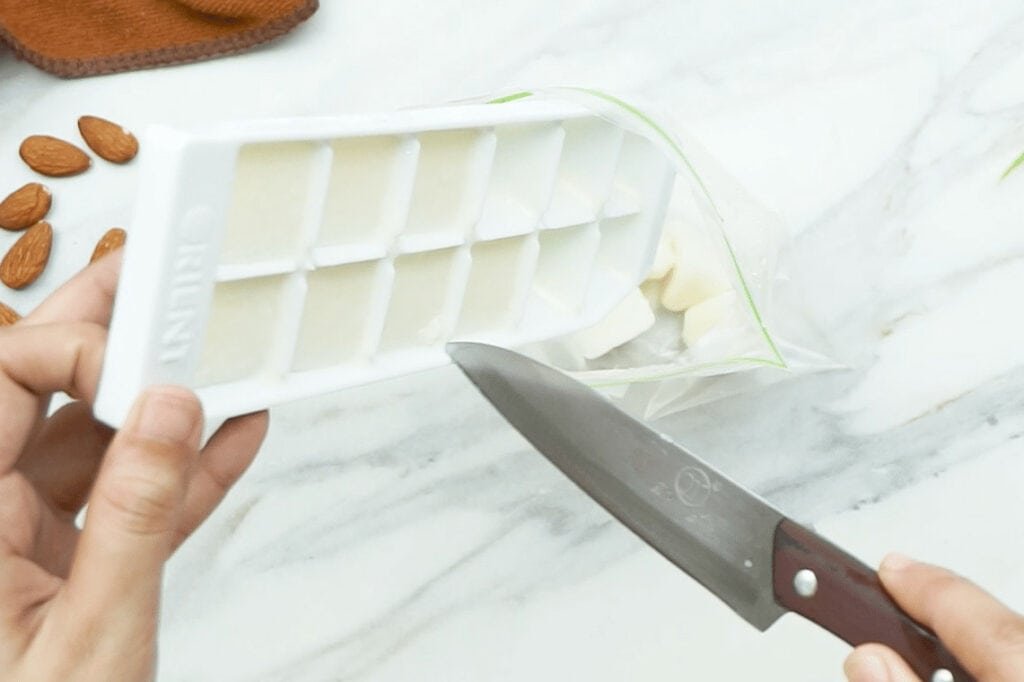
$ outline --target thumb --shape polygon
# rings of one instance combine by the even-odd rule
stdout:
[[[116,435],[105,455],[90,498],[86,521],[73,562],[67,585],[68,596],[77,607],[85,609],[87,615],[99,616],[115,611],[127,612],[146,617],[155,616],[158,604],[163,565],[171,554],[191,472],[197,460],[203,420],[199,402],[189,390],[175,387],[159,387],[147,390],[136,403],[125,425]]]
[[[898,554],[889,554],[880,567],[879,576],[886,589],[910,616],[935,632],[956,658],[979,680],[1002,682],[1021,679],[1020,673],[1024,668],[1024,617],[1016,613],[975,584],[945,569],[913,560]]]

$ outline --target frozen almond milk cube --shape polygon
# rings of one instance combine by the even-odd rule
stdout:
[[[274,276],[219,283],[215,288],[201,357],[195,380],[197,386],[211,385],[263,374],[269,371],[276,338],[276,325],[282,312],[285,277]]]
[[[338,140],[331,143],[332,159],[318,242],[322,246],[345,246],[376,245],[383,246],[401,230],[408,206],[407,192],[412,180],[409,160],[416,157],[418,144],[415,139],[404,136],[374,136],[374,137]]]
[[[412,347],[436,345],[442,343],[452,323],[452,309],[455,302],[452,297],[453,280],[466,262],[464,255],[454,248],[402,256],[396,259],[392,293],[380,345],[382,350],[389,351]]]
[[[233,187],[231,207],[227,216],[221,259],[225,264],[244,264],[293,258],[301,242],[301,231],[308,209],[315,148],[311,143],[294,143],[262,144],[245,145],[239,150]]]

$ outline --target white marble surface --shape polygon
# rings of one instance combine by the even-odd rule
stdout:
[[[517,85],[584,84],[637,92],[677,111],[690,128],[759,198],[785,215],[795,238],[789,273],[832,351],[851,370],[812,376],[667,419],[660,426],[793,514],[873,563],[892,547],[953,566],[1024,608],[1021,541],[1024,411],[1024,328],[1018,304],[1024,285],[1024,172],[998,183],[1000,172],[1024,147],[1024,14],[1018,2],[623,2],[619,0],[496,3],[327,0],[312,22],[272,48],[219,62],[72,82],[52,80],[0,51],[0,178],[11,188],[32,177],[15,156],[19,139],[34,131],[70,136],[79,113],[108,115],[133,127],[246,116],[372,110],[443,101]],[[617,525],[525,445],[452,369],[445,369],[281,408],[259,461],[214,518],[175,558],[168,573],[160,680],[740,680],[837,680],[845,646],[791,616],[761,635]],[[128,217],[135,171],[102,165],[80,178],[56,181],[54,264],[35,287],[3,299],[25,310],[85,261],[98,234]]]

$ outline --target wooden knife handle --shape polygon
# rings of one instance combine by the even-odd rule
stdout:
[[[803,616],[854,646],[871,642],[884,644],[902,656],[924,682],[947,680],[958,682],[976,682],[974,678],[952,656],[933,633],[913,620],[894,603],[883,587],[876,572],[855,558],[795,522],[785,519],[775,528],[773,570],[774,594],[778,604]],[[935,674],[943,669],[952,674],[952,678]]]

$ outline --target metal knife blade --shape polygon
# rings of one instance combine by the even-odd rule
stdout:
[[[786,612],[774,602],[772,586],[772,534],[784,515],[690,453],[622,412],[599,394],[559,372],[514,353],[487,345],[451,343],[449,353],[470,379],[514,427],[567,476],[617,518],[677,566],[705,586],[755,627],[764,630]]]
[[[844,551],[791,520],[693,454],[627,415],[598,393],[558,371],[510,351],[476,343],[450,343],[446,349],[456,364],[516,430],[586,493],[678,567],[690,575],[755,627],[764,630],[787,611],[796,612],[855,646],[876,641],[896,650],[923,679],[970,682],[974,679],[931,632],[914,621],[891,600],[874,571]]]

